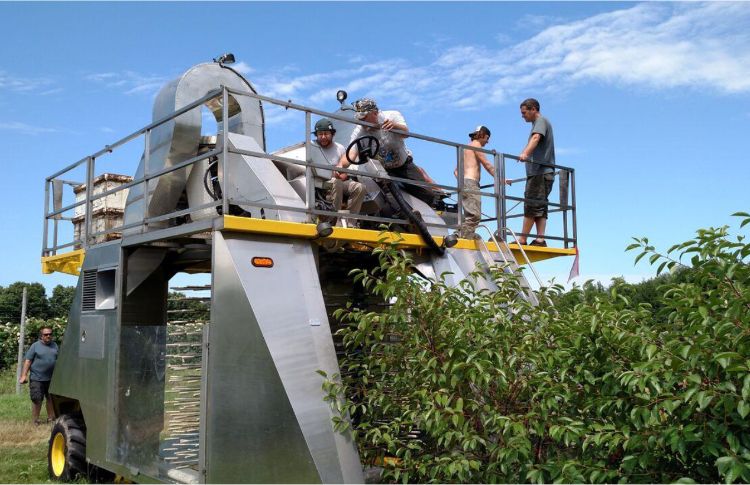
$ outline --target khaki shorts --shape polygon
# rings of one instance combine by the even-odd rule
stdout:
[[[524,216],[534,218],[541,217],[548,218],[548,198],[554,184],[555,173],[546,173],[527,177],[524,199],[534,199],[524,201]]]

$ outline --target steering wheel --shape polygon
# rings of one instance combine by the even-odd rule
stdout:
[[[368,162],[370,158],[374,158],[380,149],[380,141],[375,137],[370,135],[366,135],[353,140],[346,149],[346,157],[349,163],[355,165],[361,165]],[[358,153],[357,160],[353,160],[350,156],[350,150],[356,145]]]

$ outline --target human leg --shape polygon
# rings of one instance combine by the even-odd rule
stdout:
[[[33,380],[29,382],[29,388],[30,398],[32,402],[32,419],[35,424],[39,424],[39,417],[44,396],[44,392],[41,385],[41,381],[33,381]]]
[[[334,211],[338,211],[341,210],[344,193],[343,187],[345,182],[337,178],[333,178],[330,180],[331,186],[329,190],[329,199],[333,205]]]
[[[363,184],[357,181],[347,180],[345,183],[344,190],[348,199],[347,208],[350,213],[360,213],[365,194],[365,189]]]
[[[544,202],[544,178],[542,174],[527,177],[524,195],[524,218],[522,228],[522,233],[519,237],[519,244],[527,244],[527,234],[530,234],[536,220],[546,214],[546,205]]]
[[[410,156],[405,164],[400,167],[394,169],[388,170],[389,175],[401,178],[424,182],[426,181],[422,173],[414,163]],[[425,187],[404,183],[403,186],[404,191],[416,197],[431,206],[433,206],[435,202],[435,195],[434,191],[426,187]]]
[[[47,417],[48,421],[53,420],[54,420],[56,416],[55,413],[53,405],[50,399],[48,394],[46,398],[46,405]]]
[[[481,219],[481,196],[478,194],[473,194],[464,192],[462,195],[462,203],[464,215],[464,219],[461,227],[459,231],[459,237],[472,239],[475,235],[475,230]],[[479,186],[478,181],[466,178],[464,181],[464,189],[479,191]]]
[[[523,245],[527,244],[527,236],[524,234],[529,234],[535,222],[535,218],[524,216],[523,221],[522,228],[521,232],[524,233],[520,235],[518,239],[519,244]]]
[[[545,173],[543,176],[543,185],[544,189],[543,200],[543,212],[541,216],[535,218],[535,222],[537,231],[537,235],[535,241],[542,244],[545,240],[546,225],[548,217],[548,206],[549,202],[548,198],[554,183],[554,173]]]

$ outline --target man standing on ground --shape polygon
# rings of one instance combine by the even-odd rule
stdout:
[[[409,131],[406,121],[400,112],[394,110],[386,111],[379,111],[378,106],[373,99],[363,98],[354,103],[357,119],[378,125],[377,128],[366,127],[359,125],[354,128],[351,137],[351,141],[366,135],[374,136],[380,143],[379,153],[374,157],[379,160],[389,175],[396,177],[418,181],[427,182],[424,174],[416,165],[410,152],[406,147],[404,140],[406,136],[394,133],[391,130]],[[435,192],[429,188],[410,184],[404,184],[403,190],[422,200],[430,206],[434,205],[436,198]],[[339,161],[339,167],[347,168],[350,164],[345,154]],[[356,146],[350,150],[349,155],[352,160],[356,159],[358,152]]]
[[[527,236],[535,223],[537,231],[537,237],[529,245],[547,247],[544,237],[548,213],[548,198],[554,183],[554,169],[534,162],[540,162],[546,164],[555,164],[555,158],[554,141],[552,125],[540,112],[540,104],[536,99],[530,98],[523,101],[520,106],[521,115],[524,120],[532,125],[528,143],[519,156],[520,161],[526,161],[526,173],[527,177],[524,198],[524,214],[522,234],[519,238],[520,244],[527,244]]]
[[[463,157],[463,187],[464,191],[461,196],[464,217],[463,222],[458,232],[458,237],[472,239],[476,236],[475,231],[481,219],[481,196],[477,193],[466,193],[467,190],[479,192],[480,188],[481,171],[480,163],[491,176],[495,177],[495,168],[487,159],[484,153],[464,148]],[[489,141],[491,134],[490,130],[484,125],[480,125],[473,132],[468,135],[470,139],[469,146],[483,148]],[[453,174],[458,178],[459,174],[457,167]]]
[[[348,197],[347,208],[350,213],[359,213],[365,196],[365,189],[362,183],[350,179],[346,173],[335,173],[331,170],[323,170],[317,169],[318,175],[329,180],[331,185],[328,195],[337,213],[342,208],[344,196]],[[336,132],[331,121],[325,117],[316,122],[314,134],[317,138],[313,143],[319,150],[327,163],[335,167],[346,150],[342,145],[334,141],[333,138]]]
[[[58,346],[52,339],[52,330],[49,326],[41,329],[41,339],[31,345],[25,355],[25,360],[19,381],[22,385],[28,380],[30,371],[30,396],[32,403],[32,415],[35,424],[40,424],[39,417],[43,400],[46,400],[47,422],[55,419],[53,406],[49,398],[49,387],[58,354]]]

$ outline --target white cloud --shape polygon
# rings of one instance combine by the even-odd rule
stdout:
[[[41,90],[47,89],[54,83],[51,79],[42,77],[36,78],[29,78],[12,75],[4,71],[0,71],[0,92],[5,91],[18,93],[43,94],[38,91]]]
[[[525,18],[525,22],[540,26],[556,22],[525,41],[495,47],[460,45],[447,48],[419,63],[399,58],[377,60],[358,58],[362,65],[325,73],[300,73],[287,69],[253,79],[260,93],[305,104],[332,103],[336,89],[345,88],[353,97],[368,96],[376,98],[385,106],[412,107],[416,106],[445,107],[468,110],[515,101],[531,94],[540,96],[553,90],[559,91],[590,82],[658,89],[684,88],[706,90],[721,94],[750,92],[750,15],[750,3],[646,3],[565,23],[555,18]]]
[[[231,65],[232,68],[241,74],[247,74],[251,73],[255,71],[253,68],[243,61],[242,61],[235,64]]]
[[[59,129],[31,125],[21,122],[0,122],[0,131],[7,131],[14,132],[25,135],[37,135],[47,133],[53,133],[61,131]]]
[[[152,95],[158,92],[161,87],[170,79],[164,76],[150,75],[144,75],[130,70],[122,72],[112,72],[94,73],[87,76],[84,79],[104,86],[108,88],[115,88],[121,90],[127,95],[138,94]]]

